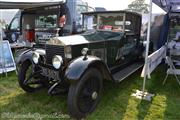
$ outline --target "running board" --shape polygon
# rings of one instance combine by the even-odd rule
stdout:
[[[137,63],[132,63],[134,64],[130,65],[127,67],[117,72],[113,75],[113,77],[116,82],[120,82],[135,72],[143,66],[145,64],[142,62],[135,62]]]

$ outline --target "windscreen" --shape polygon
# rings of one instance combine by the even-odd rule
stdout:
[[[37,15],[37,17],[35,19],[35,28],[56,28],[57,26],[57,15],[55,14],[48,14],[42,15],[41,14]]]
[[[122,13],[116,13],[118,14],[114,13],[113,14],[111,13],[104,13],[106,14],[101,14],[89,15],[85,15],[84,22],[84,28],[87,29],[94,29],[103,30],[114,31],[118,31],[122,32],[124,28],[123,29],[124,25],[123,27],[124,23],[124,14]]]

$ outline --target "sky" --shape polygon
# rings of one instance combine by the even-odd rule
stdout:
[[[94,7],[97,6],[105,7],[107,10],[119,10],[125,9],[129,6],[127,5],[134,1],[135,0],[120,0],[122,1],[118,0],[110,0],[105,2],[105,0],[104,1],[102,0],[82,0],[88,2],[89,5]],[[157,6],[158,5],[153,4],[153,11],[151,12],[156,13],[166,13],[162,10],[160,10],[162,9]],[[149,1],[151,0],[145,0],[146,4],[149,4]]]
[[[84,0],[82,1],[88,2],[89,6],[96,7],[103,7],[107,9],[108,10],[122,10],[127,8],[128,4],[129,4],[133,1],[135,0]],[[164,13],[164,11],[160,8],[154,4],[153,5],[153,11],[151,12],[156,13]],[[48,1],[48,0],[30,0],[31,2],[44,1]],[[16,0],[1,0],[4,1],[18,1]],[[151,0],[145,0],[146,3],[149,4],[149,1]],[[17,0],[20,1],[24,2],[24,0]],[[53,1],[57,1],[59,0],[54,0]],[[50,1],[51,1],[53,0],[49,0]]]

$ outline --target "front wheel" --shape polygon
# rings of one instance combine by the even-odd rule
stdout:
[[[101,73],[96,69],[94,68],[89,68],[84,74],[79,81],[79,82],[76,83],[71,85],[69,89],[68,98],[68,108],[71,116],[75,118],[81,118],[86,116],[87,114],[92,112],[96,107],[100,99],[101,94],[103,85]]]
[[[18,81],[20,86],[24,91],[29,92],[34,92],[42,88],[43,87],[40,79],[38,71],[36,70],[35,69],[30,61],[27,61],[23,62],[20,66],[18,73]]]

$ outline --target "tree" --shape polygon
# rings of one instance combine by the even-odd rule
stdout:
[[[148,9],[149,5],[147,4],[145,4],[145,0],[136,0],[134,1],[130,4],[129,4],[127,9],[126,10],[140,13],[142,14],[143,13],[147,13],[150,11]]]

